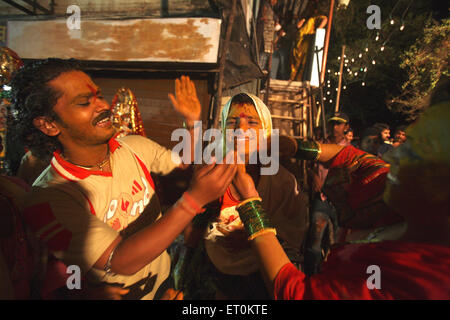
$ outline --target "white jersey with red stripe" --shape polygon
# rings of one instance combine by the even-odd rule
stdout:
[[[36,180],[26,202],[25,219],[37,236],[45,243],[52,254],[66,264],[79,266],[88,281],[115,283],[131,289],[127,298],[136,299],[152,299],[158,287],[168,277],[170,269],[170,259],[166,250],[149,264],[133,275],[128,276],[109,273],[92,267],[119,234],[125,239],[147,225],[151,224],[161,217],[161,209],[150,172],[157,174],[167,174],[180,165],[181,161],[178,156],[169,150],[146,138],[135,135],[109,140],[111,172],[95,171],[79,167],[64,160],[59,152],[55,153],[50,165]]]

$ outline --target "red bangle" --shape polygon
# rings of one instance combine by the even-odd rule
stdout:
[[[197,214],[200,213],[202,213],[206,210],[199,206],[199,205],[195,199],[186,191],[187,192],[184,192],[182,196],[186,201],[192,209],[194,209]]]

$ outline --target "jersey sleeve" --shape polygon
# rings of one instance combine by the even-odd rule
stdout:
[[[57,258],[63,261],[66,265],[75,265],[79,266],[83,273],[87,273],[111,244],[120,234],[103,222],[90,212],[89,205],[86,200],[81,197],[77,198],[72,195],[55,188],[35,189],[30,193],[29,198],[26,202],[24,212],[24,217],[26,222],[34,233],[47,247],[49,251]]]
[[[174,169],[180,166],[182,162],[178,154],[170,150],[147,138],[136,135],[129,135],[118,140],[122,143],[126,144],[144,163],[149,170],[151,172],[164,175],[170,173]]]

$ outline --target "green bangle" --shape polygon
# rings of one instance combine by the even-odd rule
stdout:
[[[236,207],[239,214],[240,218],[243,223],[250,240],[254,239],[255,237],[268,232],[272,232],[276,234],[276,229],[272,225],[264,209],[263,208],[260,200],[252,200]]]
[[[296,139],[297,143],[297,149],[295,154],[294,157],[298,159],[305,160],[317,160],[321,154],[321,150],[320,145],[318,142],[314,141],[304,141],[300,139]]]

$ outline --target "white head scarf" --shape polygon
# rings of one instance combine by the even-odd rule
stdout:
[[[240,93],[248,96],[252,100],[262,124],[263,133],[263,137],[266,139],[271,136],[272,132],[272,119],[271,114],[268,108],[261,99],[256,96],[252,94],[246,93]],[[226,123],[234,98],[238,95],[234,95],[225,105],[222,110],[221,119],[221,123],[222,139],[223,140],[219,141],[220,147],[219,147],[225,155],[227,153],[226,146]]]

